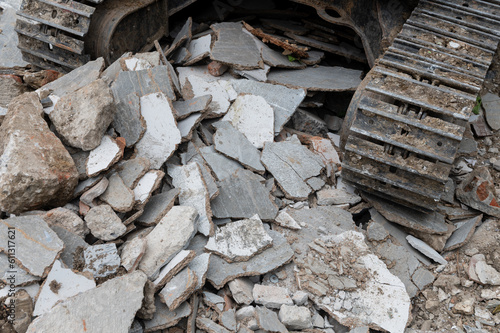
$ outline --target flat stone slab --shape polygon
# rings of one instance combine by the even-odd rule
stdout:
[[[146,250],[147,246],[147,241],[142,237],[137,237],[129,240],[124,243],[121,248],[121,252],[120,256],[121,264],[127,271],[127,272],[131,272],[135,270],[139,264]]]
[[[74,269],[75,254],[78,248],[85,249],[90,245],[86,243],[82,237],[61,227],[57,226],[51,226],[51,228],[64,243],[64,249],[61,254],[60,258],[67,267]]]
[[[159,293],[160,299],[168,306],[170,310],[174,310],[186,300],[193,293],[198,282],[198,277],[193,271],[186,267],[169,281],[165,286]]]
[[[132,189],[136,186],[142,176],[149,170],[151,165],[150,161],[146,158],[142,157],[121,161],[117,165],[117,171],[126,186]]]
[[[216,218],[250,218],[255,215],[259,215],[260,219],[268,221],[272,220],[276,217],[278,210],[272,199],[268,189],[261,183],[262,178],[247,170],[241,169],[237,169],[234,173],[218,183],[219,187],[219,195],[211,201],[212,212]]]
[[[212,212],[210,207],[209,194],[202,176],[200,168],[197,163],[191,162],[184,166],[180,166],[168,165],[168,173],[172,178],[172,182],[175,187],[180,189],[179,198],[179,203],[182,205],[195,207],[199,215],[198,228],[199,231],[206,236],[213,234],[214,228],[211,217],[212,217]]]
[[[141,113],[140,97],[135,93],[133,92],[123,97],[114,91],[116,110],[113,121],[113,127],[119,132],[121,136],[125,138],[127,147],[131,147],[137,143],[143,136],[147,127],[146,123]]]
[[[198,112],[202,113],[207,110],[209,106],[212,101],[212,95],[203,95],[195,98],[184,101],[177,101],[173,102],[173,107],[175,116],[177,120],[181,120],[185,118],[194,113]]]
[[[239,22],[224,22],[211,25],[212,30],[215,32],[215,41],[211,49],[210,58],[221,63],[231,66],[238,70],[256,69],[261,67],[262,58],[259,50],[254,42],[252,37],[243,31],[243,25]]]
[[[102,139],[98,147],[90,151],[86,164],[87,175],[90,177],[93,177],[104,171],[108,169],[122,157],[123,153],[123,149],[117,141],[111,137],[106,134]]]
[[[197,256],[188,264],[188,268],[197,276],[198,281],[195,287],[194,291],[200,290],[205,285],[206,277],[208,270],[210,259],[213,256],[209,253],[204,253]]]
[[[118,173],[115,173],[109,177],[109,182],[108,186],[106,190],[100,197],[101,201],[102,200],[112,207],[115,211],[122,212],[126,212],[130,211],[133,207],[135,202],[135,198],[134,193],[129,187],[127,187],[121,178]]]
[[[271,67],[266,64],[265,63],[264,68],[265,69],[244,70],[234,70],[235,73],[245,78],[258,81],[263,82],[267,81],[267,75],[269,72]]]
[[[13,257],[16,263],[32,275],[40,277],[44,277],[48,272],[51,266],[63,249],[64,243],[48,225],[41,216],[33,215],[12,217],[0,221],[0,250],[8,255],[9,259]]]
[[[351,327],[362,326],[367,326],[373,329],[384,330],[390,332],[403,332],[408,322],[411,311],[411,301],[405,289],[405,285],[395,276],[391,274],[384,262],[371,252],[364,241],[364,237],[361,233],[354,231],[348,231],[338,235],[321,238],[325,245],[321,247],[331,253],[343,253],[341,257],[333,255],[323,262],[335,272],[328,276],[350,277],[355,280],[354,288],[340,291],[335,288],[326,287],[323,295],[313,294],[312,299],[317,306],[331,315],[342,325]],[[305,274],[300,277],[301,285],[311,292],[311,287],[313,283],[319,282],[317,276]],[[336,267],[341,261],[344,269],[340,272]],[[298,268],[303,271],[303,267]]]
[[[229,262],[242,262],[247,261],[252,257],[268,248],[272,246],[272,239],[266,231],[262,222],[257,215],[251,218],[230,223],[217,229],[214,236],[210,237],[205,249],[220,256]]]
[[[307,92],[303,89],[294,89],[279,85],[258,82],[250,80],[233,80],[231,83],[233,87],[238,94],[251,94],[263,97],[269,105],[273,108],[274,114],[274,131],[275,135],[279,133],[292,116],[295,111],[305,98]]]
[[[4,283],[9,287],[11,283],[16,286],[20,286],[32,284],[37,282],[41,280],[41,278],[30,274],[25,270],[20,267],[14,262],[13,263],[9,262],[9,256],[5,253],[0,253],[0,280]],[[16,279],[12,279],[13,276]]]
[[[433,249],[427,244],[421,240],[413,236],[409,235],[406,238],[407,240],[410,244],[412,246],[423,254],[428,257],[434,261],[439,263],[443,265],[447,265],[447,261]]]
[[[38,295],[33,313],[34,316],[40,316],[50,311],[55,304],[68,298],[96,287],[95,281],[81,274],[77,274],[70,269],[64,268],[59,260],[56,260],[43,285]]]
[[[177,127],[174,115],[173,107],[171,102],[164,94],[150,94],[145,96],[141,97],[141,111],[147,125],[147,129],[142,139],[135,145],[138,152],[137,157],[143,157],[148,158],[151,162],[152,169],[159,169],[164,162],[173,154],[181,140],[181,134]]]
[[[229,109],[228,113],[221,120],[229,122],[238,130],[257,148],[262,148],[265,142],[272,142],[274,138],[274,111],[262,96],[251,95],[239,95]]]
[[[146,226],[152,226],[157,224],[166,214],[169,210],[173,207],[174,203],[178,196],[180,191],[179,189],[172,189],[172,190],[163,192],[159,194],[152,196],[144,207],[144,212],[136,221]]]
[[[488,124],[492,129],[496,131],[496,130],[500,129],[500,97],[497,95],[492,93],[488,93],[481,97],[482,103],[483,108],[485,112],[485,117]]]
[[[160,301],[159,295],[155,299],[155,303],[156,311],[154,315],[153,319],[144,321],[144,333],[154,332],[171,327],[175,326],[181,319],[189,316],[192,311],[190,306],[188,302],[184,302],[177,308],[173,311],[170,310],[167,305]]]
[[[28,328],[27,332],[31,333],[44,332],[83,332],[86,330],[89,332],[128,332],[137,311],[141,308],[143,296],[143,291],[147,278],[145,274],[139,271],[138,271],[106,281],[100,286],[70,298],[58,304],[49,312],[35,319]]]
[[[208,270],[207,279],[215,288],[219,289],[223,287],[226,283],[239,277],[262,275],[279,267],[290,261],[293,256],[294,252],[284,237],[280,234],[271,230],[268,233],[273,240],[273,246],[245,262],[241,262],[229,263],[225,260],[217,256],[212,256]]]
[[[215,178],[214,177],[210,168],[205,161],[201,155],[199,150],[191,140],[188,144],[188,148],[187,153],[181,155],[182,164],[186,165],[192,162],[197,163],[201,171],[203,179],[204,180],[211,199],[215,198],[219,193]]]
[[[361,77],[362,71],[350,69],[342,67],[333,67],[319,66],[317,67],[308,67],[305,69],[292,71],[277,69],[270,72],[268,76],[268,80],[270,83],[279,84],[292,88],[302,88],[308,91],[323,91],[330,92],[351,91],[355,91],[361,82]]]
[[[111,274],[116,273],[120,265],[120,258],[117,251],[116,244],[112,243],[105,243],[107,244],[96,245],[90,246],[85,249],[83,253],[84,261],[84,267],[83,272],[88,272],[92,274],[94,278],[103,277],[107,276]]]
[[[361,202],[361,198],[357,195],[349,193],[341,189],[326,189],[318,191],[316,194],[317,198],[317,205],[339,205],[346,204],[353,205]]]
[[[160,289],[177,274],[189,264],[193,260],[195,256],[195,252],[190,250],[181,250],[176,256],[171,259],[169,263],[163,267],[161,269],[157,278],[153,282],[156,291]]]
[[[458,248],[466,244],[470,239],[474,233],[477,226],[481,223],[483,215],[480,215],[473,218],[466,220],[460,227],[456,229],[448,239],[445,244],[444,251],[450,251]]]
[[[367,201],[371,203],[378,212],[391,222],[399,224],[405,227],[423,232],[434,234],[444,234],[448,232],[448,228],[445,221],[445,216],[437,212],[429,214],[423,213],[398,205],[387,200],[364,193],[363,196]]]
[[[121,236],[125,233],[127,229],[120,218],[115,213],[111,206],[104,204],[102,205],[96,206],[90,209],[85,217],[85,220],[92,234],[96,237],[102,240],[107,241],[115,240],[117,238]]]
[[[190,57],[185,61],[184,66],[190,66],[205,58],[209,56],[212,38],[213,37],[209,34],[202,37],[195,39],[191,40],[187,49],[190,55]]]
[[[265,169],[261,162],[260,163],[261,154],[253,144],[239,131],[229,122],[221,121],[212,125],[217,129],[214,135],[214,141],[215,149],[225,155],[239,162],[246,167],[251,170],[258,173],[264,173]]]
[[[152,192],[156,190],[159,186],[164,176],[164,172],[157,170],[152,170],[147,172],[144,176],[141,177],[137,184],[133,189],[136,202],[140,205],[147,203],[152,194]]]
[[[282,305],[292,305],[294,304],[289,292],[286,288],[274,286],[255,284],[252,292],[255,303],[267,307],[267,308],[280,309]]]
[[[302,145],[289,142],[271,142],[266,144],[263,150],[261,161],[269,172],[274,176],[287,198],[298,200],[306,200],[312,189],[304,182],[309,178],[318,176],[324,167],[324,165],[320,158]]]
[[[168,56],[167,57],[180,46],[184,44],[185,43],[189,43],[192,37],[192,19],[193,18],[189,17],[186,22],[176,36],[170,47],[165,51],[165,56]]]
[[[195,113],[190,115],[186,118],[181,120],[177,123],[177,126],[181,135],[182,141],[183,142],[185,142],[191,140],[193,133],[194,130],[198,127],[199,123],[203,120],[204,116],[202,113]]]
[[[145,272],[151,279],[156,278],[160,268],[166,264],[180,251],[186,247],[191,239],[197,231],[197,224],[198,214],[195,208],[186,206],[175,206],[169,211],[146,237],[147,243],[147,247],[146,252],[138,268]]]
[[[220,181],[222,181],[231,176],[238,170],[243,168],[239,163],[219,153],[215,150],[214,146],[207,146],[199,149],[200,153],[210,168],[213,172],[216,178]],[[214,207],[211,208],[215,211]]]

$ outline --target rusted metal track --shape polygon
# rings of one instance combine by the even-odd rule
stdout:
[[[421,0],[391,45],[368,74],[355,94],[346,116],[342,137],[342,147],[344,154],[342,173],[344,179],[361,189],[410,207],[425,211],[434,210],[442,194],[470,115],[500,40],[500,0],[466,0],[458,2],[450,0]]]

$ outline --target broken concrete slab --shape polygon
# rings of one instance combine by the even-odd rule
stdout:
[[[134,192],[134,196],[136,201],[139,206],[147,203],[153,192],[159,187],[164,176],[164,172],[159,170],[152,170],[147,172],[144,176],[142,176],[133,190]]]
[[[117,251],[116,244],[112,243],[107,243],[105,244],[95,245],[87,247],[83,252],[84,265],[83,272],[88,272],[92,274],[94,278],[105,277],[112,274],[116,273],[120,265],[120,258]]]
[[[484,110],[485,117],[488,124],[494,131],[500,129],[500,97],[496,94],[488,93],[483,96],[481,96],[482,106]]]
[[[282,305],[293,305],[293,301],[288,290],[285,288],[274,286],[269,286],[265,285],[255,284],[252,292],[253,298],[256,304],[262,305],[268,308],[275,309],[280,309]]]
[[[223,117],[222,121],[228,121],[238,130],[257,148],[262,148],[265,142],[272,142],[274,138],[274,112],[270,105],[266,101],[263,97],[254,95],[239,95],[230,108],[227,114]]]
[[[447,265],[447,261],[433,249],[427,244],[414,236],[408,235],[406,238],[409,243],[416,249],[431,259],[443,265]]]
[[[212,95],[205,95],[197,97],[184,101],[177,101],[173,102],[173,108],[175,116],[177,120],[181,120],[185,118],[194,113],[198,112],[202,113],[207,110],[209,106],[212,101]]]
[[[160,301],[160,299],[157,295],[155,298],[155,303],[156,311],[154,315],[153,319],[144,321],[144,333],[154,332],[175,326],[181,319],[189,316],[192,311],[190,306],[188,302],[184,302],[177,308],[173,311],[170,310],[167,305]]]
[[[75,254],[79,248],[84,249],[89,246],[82,237],[63,228],[58,226],[52,226],[51,228],[64,243],[64,249],[60,256],[60,258],[67,267],[74,269],[75,267]]]
[[[477,226],[481,223],[483,215],[480,215],[473,218],[468,219],[462,222],[463,224],[457,228],[446,242],[444,249],[444,251],[451,251],[460,247],[466,244],[470,239],[474,233]]]
[[[89,189],[82,194],[80,198],[81,203],[85,204],[89,207],[93,207],[95,206],[94,199],[95,199],[104,193],[107,188],[109,184],[109,182],[107,178],[104,177],[100,180],[94,185]]]
[[[495,188],[492,177],[487,167],[484,166],[478,167],[465,178],[457,188],[456,193],[457,198],[463,203],[482,212],[496,217],[500,217],[500,206],[496,198],[495,192]]]
[[[270,332],[278,332],[280,333],[289,332],[279,319],[277,314],[271,310],[270,310],[265,307],[255,307],[255,316],[257,321],[258,327],[265,331]]]
[[[208,94],[212,96],[212,100],[207,110],[207,117],[218,117],[224,115],[227,111],[230,105],[230,96],[227,90],[222,83],[218,81],[214,81],[207,77],[194,74],[185,73],[180,71],[180,80],[182,88],[182,94],[184,99],[187,100],[207,95]],[[182,73],[189,74],[183,79]]]
[[[187,246],[189,242],[196,232],[198,215],[195,208],[184,206],[175,206],[169,211],[146,237],[147,245],[147,250],[138,268],[147,274],[150,279],[156,278],[160,268],[170,261],[177,253]]]
[[[29,327],[27,332],[31,333],[40,332],[75,332],[82,331],[82,326],[90,332],[127,332],[133,322],[135,314],[141,306],[143,295],[143,289],[147,279],[146,275],[138,270],[134,272],[105,282],[100,286],[70,298],[58,304],[49,312],[35,319]],[[101,310],[106,308],[106,312]]]
[[[146,158],[142,157],[138,157],[124,161],[120,161],[117,165],[117,171],[126,186],[131,189],[135,188],[135,187],[141,178],[150,168],[151,162]]]
[[[172,58],[173,60],[175,65],[183,65],[187,60],[191,58],[191,54],[186,47],[181,47],[173,53]]]
[[[162,302],[164,302],[169,308],[172,311],[182,304],[186,300],[187,300],[194,291],[196,286],[198,282],[198,277],[193,271],[186,267],[169,281],[165,286],[159,293],[159,296]]]
[[[7,253],[0,253],[0,281],[7,285],[9,288],[11,284],[17,287],[18,286],[30,285],[31,284],[36,283],[42,279],[29,273],[25,270],[20,267],[14,261],[12,255],[9,260]]]
[[[214,198],[219,194],[219,190],[217,186],[216,181],[209,166],[207,165],[205,161],[201,155],[199,150],[193,142],[194,140],[188,143],[188,149],[186,153],[181,155],[182,164],[186,165],[191,162],[196,162],[201,170],[202,176],[208,190],[210,199]]]
[[[192,19],[190,16],[177,34],[169,48],[165,51],[165,56],[167,57],[182,45],[186,43],[189,43],[192,37]]]
[[[190,115],[186,118],[182,120],[178,121],[177,126],[181,135],[182,140],[180,141],[182,142],[186,142],[190,140],[191,140],[194,131],[198,126],[203,119],[204,118],[204,114],[200,113],[195,113]]]
[[[233,280],[228,283],[228,286],[231,292],[233,299],[239,304],[244,304],[249,305],[254,302],[253,291],[254,285],[250,279],[246,278],[238,278]]]
[[[286,197],[295,200],[306,200],[312,189],[304,182],[309,178],[319,175],[324,166],[320,158],[309,150],[304,146],[290,142],[269,142],[264,147],[261,160],[269,172],[274,176],[281,188],[285,193]]]
[[[350,276],[356,280],[354,291],[339,291],[334,288],[326,288],[325,296],[312,296],[316,305],[334,317],[340,324],[352,327],[361,326],[368,326],[373,329],[384,330],[391,332],[403,332],[409,320],[411,308],[411,302],[404,285],[397,277],[391,274],[384,263],[370,251],[364,241],[364,237],[361,233],[354,231],[348,231],[339,235],[322,237],[325,247],[330,254],[339,253],[331,256],[324,262],[336,270],[340,276]],[[301,284],[305,285],[308,278],[318,282],[318,276],[305,274],[300,278]],[[343,271],[338,271],[337,266],[337,262],[343,262]],[[356,265],[345,264],[349,262],[356,262]],[[301,272],[305,271],[301,267]],[[349,273],[351,269],[353,273]]]
[[[209,34],[202,37],[195,39],[191,40],[187,49],[187,50],[191,56],[185,61],[184,66],[190,66],[203,59],[209,56],[210,52],[212,38],[213,37]]]
[[[251,170],[258,173],[264,173],[265,169],[260,161],[261,155],[255,146],[239,131],[229,122],[225,121],[221,121],[212,125],[217,129],[213,137],[215,149],[219,152],[239,162],[246,167]]]
[[[242,24],[239,22],[224,22],[211,25],[211,29],[215,32],[215,41],[212,46],[210,57],[211,59],[230,66],[238,70],[247,70],[261,68],[263,65],[260,51],[249,34],[244,32]]]
[[[34,276],[43,277],[47,274],[52,264],[62,251],[64,246],[63,242],[41,217],[36,215],[26,215],[28,216],[11,217],[0,221],[0,250],[8,254],[9,258],[13,258],[18,265]],[[14,242],[15,247],[11,247]],[[15,242],[11,241],[15,238]]]
[[[69,145],[87,151],[92,150],[99,146],[106,130],[113,120],[116,111],[112,91],[104,81],[99,79],[80,89],[72,93],[69,93],[59,99],[52,112],[50,112],[49,117],[58,132]]]
[[[435,278],[434,274],[428,270],[422,267],[419,267],[413,274],[411,278],[412,278],[412,280],[419,290],[424,290],[424,288],[434,282]]]
[[[222,326],[217,324],[213,321],[207,318],[199,317],[197,318],[196,319],[196,325],[199,329],[203,330],[208,333],[229,333],[232,332],[226,329]]]
[[[222,181],[227,178],[234,174],[238,169],[243,169],[243,167],[237,162],[219,153],[215,150],[214,146],[207,146],[199,149],[200,153],[211,169],[219,181]]]
[[[308,51],[309,57],[307,58],[301,59],[302,62],[307,65],[311,66],[319,64],[323,59],[325,57],[325,53],[320,51],[316,51],[312,50],[314,51]]]
[[[121,212],[126,212],[130,211],[133,207],[135,202],[134,192],[128,187],[125,184],[121,178],[118,173],[113,173],[109,178],[109,182],[108,186],[106,190],[99,198],[110,206],[116,211]]]
[[[273,270],[285,264],[290,261],[294,253],[292,249],[288,244],[285,238],[280,234],[271,230],[267,233],[273,238],[273,246],[245,262],[241,262],[229,263],[223,259],[217,256],[212,256],[209,267],[207,278],[212,285],[218,289],[222,288],[227,282],[239,277],[261,275]]]
[[[33,314],[35,316],[40,316],[50,311],[55,304],[68,298],[96,287],[95,281],[83,275],[75,273],[70,269],[64,268],[59,260],[56,260],[52,268],[42,286],[37,298]]]
[[[263,69],[246,70],[242,71],[238,70],[234,70],[234,74],[235,73],[245,78],[252,80],[263,82],[267,81],[267,75],[269,72],[271,67],[265,64]]]
[[[423,232],[434,234],[444,234],[448,232],[448,228],[445,222],[445,216],[437,212],[435,212],[428,214],[417,211],[394,203],[387,200],[364,193],[363,196],[370,204],[372,204],[376,210],[388,220],[394,223],[396,223],[408,228],[417,230]]]
[[[176,275],[183,269],[193,260],[195,256],[195,252],[191,250],[181,250],[172,258],[168,264],[162,267],[157,278],[153,282],[156,292],[160,289]]]
[[[136,220],[141,224],[147,226],[153,226],[157,224],[173,206],[180,192],[178,188],[166,191],[156,195],[152,196],[144,207],[144,213]]]
[[[198,281],[195,287],[195,291],[200,290],[205,284],[207,274],[210,261],[211,255],[210,253],[204,253],[197,256],[188,264],[188,268],[198,277]]]
[[[321,206],[332,205],[340,205],[345,204],[354,205],[361,202],[361,198],[357,195],[349,193],[341,189],[324,189],[316,192],[317,200],[317,204]]]
[[[280,309],[279,314],[279,318],[282,323],[289,329],[294,330],[303,330],[307,329],[312,328],[311,311],[307,307],[291,305],[283,305]]]
[[[141,98],[141,111],[147,125],[147,129],[142,139],[135,145],[138,152],[137,157],[143,157],[148,158],[151,162],[152,169],[159,169],[164,162],[173,154],[181,140],[181,134],[179,131],[174,117],[172,104],[164,94],[158,93],[146,95]]]
[[[361,82],[361,77],[362,71],[340,67],[335,67],[318,66],[316,67],[308,67],[305,69],[293,70],[295,71],[276,69],[271,71],[268,76],[268,80],[270,83],[279,84],[292,88],[300,88],[305,89],[308,91],[325,91],[329,92],[352,91],[356,90]]]
[[[261,182],[262,178],[245,169],[237,169],[234,173],[218,183],[219,187],[219,195],[211,201],[211,208],[213,213],[216,218],[250,218],[256,214],[264,221],[273,220],[276,216],[278,209],[273,202],[269,192]]]
[[[59,226],[84,238],[89,232],[89,230],[82,219],[74,212],[68,209],[62,207],[58,207],[51,210],[47,212],[43,218],[51,228],[54,226]]]
[[[70,155],[61,142],[50,130],[42,116],[43,112],[37,93],[26,93],[14,99],[9,105],[9,110],[2,123],[0,130],[0,181],[2,188],[0,195],[0,210],[17,214],[23,211],[35,209],[49,203],[56,205],[63,205],[70,199],[79,177],[78,171]]]
[[[100,74],[104,67],[104,59],[101,57],[93,61],[88,62],[84,65],[59,78],[58,79],[43,86],[43,89],[50,90],[55,96],[61,97],[68,93],[73,92],[93,82],[99,78]]]
[[[135,270],[139,264],[146,250],[147,246],[147,241],[142,237],[136,237],[125,242],[121,248],[121,252],[120,256],[121,264],[129,273]]]
[[[295,230],[299,230],[302,228],[301,227],[297,221],[289,214],[289,208],[287,207],[280,211],[274,221],[274,222],[282,227],[283,227]]]
[[[141,113],[140,97],[134,92],[125,96],[121,96],[114,92],[115,99],[116,111],[113,120],[113,127],[126,140],[127,147],[131,147],[137,143],[143,136],[147,127],[146,123]]]
[[[102,139],[98,147],[90,151],[89,157],[88,157],[86,165],[87,174],[89,177],[93,177],[104,171],[108,169],[119,160],[120,160],[123,155],[123,150],[125,147],[121,145],[121,142],[112,138],[111,136],[105,135]]]
[[[488,285],[496,285],[496,286],[500,285],[500,274],[495,268],[490,265],[487,264],[485,260],[479,260],[475,265],[475,272],[478,278],[479,282],[481,282],[481,284]]]
[[[114,240],[119,237],[123,235],[127,230],[126,226],[122,223],[121,219],[115,213],[111,206],[104,204],[91,208],[85,217],[85,220],[92,234],[96,237],[105,241],[109,241]]]
[[[212,212],[210,206],[209,195],[198,164],[194,162],[191,162],[184,166],[168,165],[168,173],[172,178],[172,182],[175,187],[180,189],[179,198],[180,205],[192,206],[196,209],[199,215],[198,228],[199,231],[206,236],[213,234],[214,228],[211,217],[212,217]]]
[[[268,248],[272,246],[272,239],[266,231],[262,222],[256,215],[252,218],[229,223],[221,227],[216,230],[214,236],[210,237],[205,249],[220,256],[230,263],[235,262],[244,262]]]

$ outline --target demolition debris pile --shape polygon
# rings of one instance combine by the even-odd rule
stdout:
[[[451,332],[493,332],[500,321],[500,264],[498,236],[500,211],[497,202],[497,159],[479,167],[477,152],[486,156],[497,148],[481,151],[472,136],[464,142],[438,211],[427,215],[354,190],[340,178],[341,162],[338,151],[343,97],[350,96],[362,81],[362,51],[344,47],[342,55],[357,61],[351,68],[329,65],[323,52],[333,52],[317,40],[304,36],[304,26],[274,19],[266,24],[312,49],[291,43],[242,22],[215,23],[208,30],[193,35],[193,23],[190,18],[179,30],[169,49],[146,53],[126,54],[106,68],[99,58],[33,91],[12,98],[0,121],[0,208],[3,213],[0,233],[2,281],[7,284],[0,292],[4,305],[15,301],[15,320],[10,324],[5,311],[0,328],[1,332],[289,332],[414,332],[433,330]],[[493,129],[499,129],[500,99],[496,94],[484,98],[485,118]],[[14,230],[15,256],[8,251],[9,231]],[[12,284],[18,289],[14,295],[8,292]]]

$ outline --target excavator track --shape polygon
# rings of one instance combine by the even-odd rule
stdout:
[[[393,201],[425,212],[434,210],[439,202],[477,97],[495,53],[500,39],[500,0],[421,0],[391,45],[367,75],[353,97],[345,120],[341,145],[344,156],[341,176],[350,183],[363,190]]]

